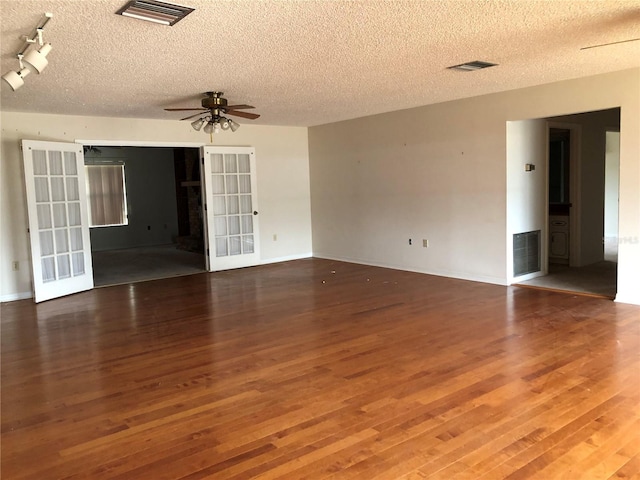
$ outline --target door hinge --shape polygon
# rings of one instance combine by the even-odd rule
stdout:
[[[209,248],[207,248],[206,251],[207,256],[210,256]]]
[[[204,206],[204,210],[207,211],[207,205],[205,202]]]
[[[204,166],[204,160],[205,160],[203,156],[201,159],[202,166],[203,164]]]

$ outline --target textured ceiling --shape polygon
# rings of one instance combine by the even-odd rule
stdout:
[[[409,1],[371,0],[355,1],[193,0],[175,2],[194,7],[195,11],[171,28],[114,14],[127,0],[0,0],[1,52],[2,74],[18,65],[15,55],[23,44],[19,36],[29,34],[46,11],[55,14],[45,29],[44,40],[53,44],[49,67],[40,75],[30,74],[24,87],[14,92],[2,81],[1,106],[3,110],[99,116],[181,119],[181,112],[164,112],[165,107],[197,107],[202,92],[221,89],[231,103],[250,103],[261,116],[254,124],[309,126],[473,96],[640,66],[640,40],[584,50],[580,48],[640,38],[640,0],[604,1],[549,0],[545,1]],[[469,73],[446,70],[447,66],[475,60],[499,63],[497,67]]]

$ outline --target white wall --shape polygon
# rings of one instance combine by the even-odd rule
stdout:
[[[207,143],[209,138],[205,133],[193,131],[187,122],[141,119],[66,116],[9,112],[0,112],[1,127],[0,202],[0,300],[5,301],[31,296],[30,261],[27,231],[27,219],[21,154],[18,141],[23,139],[73,142],[77,139],[131,142],[144,141],[163,144],[194,143]],[[307,129],[299,127],[250,126],[245,123],[236,133],[225,132],[213,138],[218,145],[254,146],[256,150],[260,227],[261,259],[263,263],[310,256],[312,251],[311,232],[308,148]],[[20,270],[12,271],[13,261],[19,261]],[[272,240],[275,233],[278,241]]]
[[[507,234],[512,229],[507,220],[507,201],[525,203],[527,191],[512,190],[507,178],[507,165],[519,170],[522,159],[507,155],[507,122],[621,107],[620,200],[620,235],[628,240],[620,245],[617,301],[640,303],[640,185],[640,68],[461,100],[310,128],[309,141],[314,255],[503,284],[509,284]],[[422,248],[422,238],[430,239],[430,248]],[[414,239],[413,245],[407,245],[410,237]]]
[[[545,260],[547,256],[548,237],[546,222],[547,190],[546,186],[547,176],[547,122],[541,119],[507,122],[507,189],[507,209],[506,268],[507,282],[511,283],[514,279],[513,271],[513,234],[541,230],[540,247],[541,271],[517,277],[518,281],[523,281],[546,273],[547,267]],[[525,164],[531,164],[535,166],[534,170],[526,171]]]

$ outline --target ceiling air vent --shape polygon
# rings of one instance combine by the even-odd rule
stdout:
[[[473,71],[495,66],[498,64],[481,61],[474,61],[452,66],[446,68],[453,70],[466,71]]]
[[[125,16],[142,20],[148,21],[165,25],[172,26],[193,11],[193,8],[152,0],[132,0],[125,5],[115,13]]]

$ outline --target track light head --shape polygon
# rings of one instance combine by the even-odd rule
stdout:
[[[15,91],[24,85],[24,78],[31,72],[28,68],[24,68],[17,72],[12,70],[2,76],[2,79],[6,81],[12,89],[14,91]]]
[[[23,59],[24,63],[31,67],[39,74],[45,69],[48,64],[47,56],[50,52],[52,48],[51,43],[46,43],[38,50],[33,49],[26,53]]]

